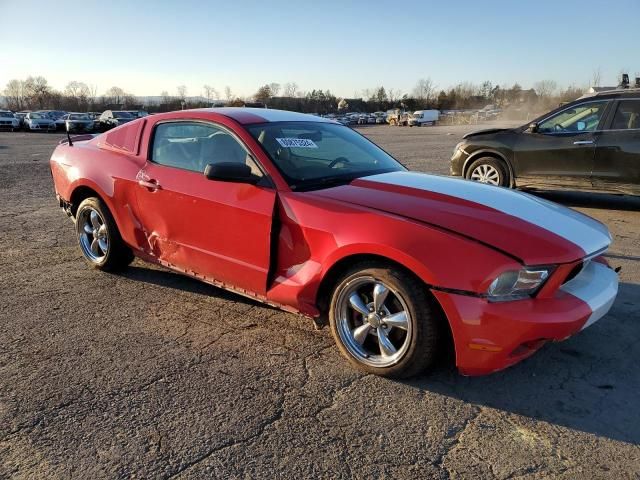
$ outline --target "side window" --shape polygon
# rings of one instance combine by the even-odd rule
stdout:
[[[538,129],[539,133],[572,133],[587,132],[596,130],[601,120],[608,101],[597,101],[584,103],[562,111],[544,121],[539,124]]]
[[[243,163],[250,166],[254,175],[262,176],[261,172],[247,152],[237,140],[223,129],[209,124],[197,122],[174,122],[172,123],[162,123],[156,126],[151,151],[151,161],[158,164],[202,173],[208,164],[231,162]]]
[[[636,129],[640,129],[640,100],[624,100],[619,102],[611,127],[611,129],[617,130]]]

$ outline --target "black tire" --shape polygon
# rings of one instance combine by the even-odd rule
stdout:
[[[76,221],[76,233],[83,256],[88,263],[93,267],[103,271],[114,272],[123,270],[133,261],[134,257],[132,250],[124,243],[111,213],[103,201],[96,197],[89,197],[82,201],[78,207],[75,217]],[[93,235],[88,233],[84,230],[86,222],[85,221],[91,214],[92,210],[98,213],[106,230],[101,236],[107,239],[106,246],[107,244],[106,252],[99,250],[100,255],[91,256],[92,252],[89,244],[89,240],[93,240]]]
[[[443,320],[440,314],[440,310],[422,282],[410,274],[400,269],[377,262],[362,262],[351,267],[338,280],[331,294],[329,310],[329,318],[332,334],[339,350],[355,367],[369,373],[392,378],[406,378],[420,373],[435,363],[441,351],[443,335]],[[409,315],[410,330],[404,330],[404,340],[400,340],[403,346],[397,351],[403,353],[391,365],[377,366],[365,363],[370,359],[363,360],[350,350],[349,341],[343,338],[350,326],[346,326],[341,308],[346,294],[355,282],[368,281],[369,277],[389,287],[391,297],[387,296],[386,301],[397,302],[398,306],[402,300]],[[369,337],[360,345],[364,347],[367,342],[373,341],[375,346],[379,329],[376,329],[375,337]],[[391,339],[393,328],[382,324],[380,328],[386,328]],[[359,327],[363,327],[366,321],[361,314]],[[352,318],[358,318],[358,313],[354,308]],[[384,360],[381,348],[378,357]],[[375,354],[368,358],[374,359]]]
[[[466,171],[465,178],[471,180],[479,181],[483,183],[492,184],[504,187],[510,187],[511,183],[508,170],[502,161],[492,157],[482,157],[473,161]],[[474,171],[477,175],[481,175],[481,171],[485,170],[491,171],[492,168],[496,173],[497,176],[496,183],[484,182],[474,177]]]

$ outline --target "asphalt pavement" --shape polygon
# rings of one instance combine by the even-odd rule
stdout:
[[[56,206],[47,159],[61,135],[0,132],[0,478],[383,478],[616,478],[640,478],[640,223],[640,199],[571,192],[541,194],[606,222],[615,238],[607,257],[613,266],[622,266],[619,297],[607,317],[565,342],[550,344],[521,364],[490,376],[466,378],[445,363],[427,375],[407,381],[396,381],[358,373],[337,352],[328,329],[314,330],[312,322],[136,260],[124,274],[114,275],[92,270],[83,262],[70,220]],[[415,170],[446,174],[452,148],[472,126],[410,128],[371,126],[359,130]]]

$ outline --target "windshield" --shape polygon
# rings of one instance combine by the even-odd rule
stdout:
[[[70,114],[69,117],[70,120],[88,120],[90,119],[88,115],[86,114]]]
[[[559,133],[591,131],[595,130],[600,122],[606,106],[607,101],[593,101],[564,110],[544,121],[539,124],[538,131],[541,133]]]
[[[334,185],[341,182],[347,183],[356,178],[379,173],[404,170],[403,166],[374,144],[348,127],[331,123],[299,122],[273,122],[259,125],[252,125],[246,128],[250,133],[263,147],[293,190],[300,190],[320,188]]]
[[[124,119],[132,119],[133,117],[130,113],[126,112],[119,112],[115,111],[114,110],[113,115],[115,118]]]
[[[7,118],[14,118],[14,114],[12,112],[8,111],[0,111],[0,117]]]
[[[30,116],[30,118],[35,119],[43,119],[47,118],[46,115],[37,113],[31,113]]]

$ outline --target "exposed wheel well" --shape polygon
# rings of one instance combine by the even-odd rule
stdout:
[[[462,177],[467,179],[467,173],[470,166],[478,159],[484,157],[488,157],[493,158],[505,165],[507,172],[509,176],[509,184],[511,187],[515,187],[515,176],[510,162],[506,160],[503,156],[495,152],[489,151],[477,152],[479,153],[474,154],[467,159],[463,167]]]
[[[444,349],[448,358],[451,358],[454,347],[451,327],[445,313],[437,299],[432,293],[426,283],[412,271],[403,265],[393,260],[383,256],[372,254],[359,254],[347,256],[341,259],[332,266],[323,278],[317,293],[316,302],[321,314],[321,323],[327,322],[331,291],[345,272],[355,264],[363,262],[374,262],[378,263],[382,266],[395,268],[402,271],[415,279],[424,286],[433,301],[433,305],[438,309],[438,316],[446,328],[443,329],[446,334],[447,344]]]
[[[70,200],[71,208],[71,212],[74,218],[76,214],[78,207],[83,200],[90,197],[96,197],[101,199],[100,195],[96,191],[89,187],[85,186],[79,186],[72,192]]]

